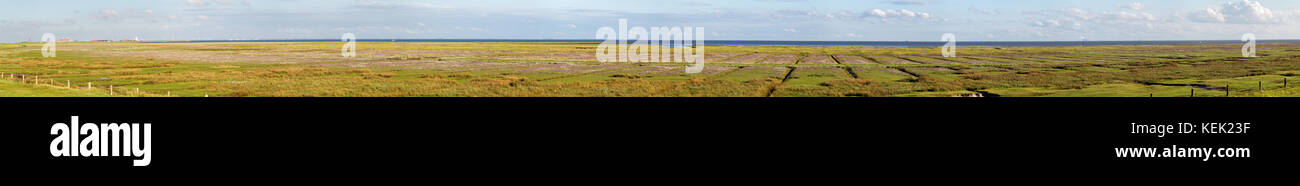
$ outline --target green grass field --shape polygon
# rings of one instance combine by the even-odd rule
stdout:
[[[39,43],[0,44],[0,96],[70,97],[75,96],[107,96],[111,85],[115,96],[174,97],[538,97],[946,97],[969,96],[1038,97],[1188,97],[1194,90],[1197,97],[1260,97],[1297,96],[1293,77],[1300,72],[1300,43],[1261,43],[1258,58],[1240,58],[1240,45],[1216,45],[1045,47],[962,47],[957,58],[940,57],[938,48],[746,46],[707,46],[708,63],[701,74],[684,74],[686,63],[600,63],[595,60],[594,43],[358,43],[358,58],[344,58],[339,53],[342,43],[142,43],[130,42],[96,43],[58,43],[58,57],[42,58]],[[42,85],[17,82],[39,78]]]
[[[59,88],[52,86],[25,84],[21,84],[15,81],[0,81],[0,97],[109,97],[108,94],[90,90],[82,90]]]

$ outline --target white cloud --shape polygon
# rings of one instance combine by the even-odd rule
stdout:
[[[1123,12],[1112,14],[1114,16],[1119,19],[1126,20],[1138,20],[1155,21],[1156,19],[1153,14],[1147,13],[1135,13]]]
[[[1047,24],[1046,26],[1061,26],[1060,22],[1056,20],[1045,20],[1044,22],[1048,23]],[[1041,22],[1040,25],[1042,25]]]
[[[104,20],[108,20],[112,21],[114,20],[118,20],[122,17],[121,14],[114,10],[110,9],[103,9],[94,17]]]
[[[879,9],[874,9],[868,14],[870,15],[882,18],[886,18],[888,15],[883,11]]]
[[[1109,24],[1120,23],[1129,23],[1151,21],[1156,21],[1157,19],[1153,14],[1141,12],[1133,12],[1121,11],[1117,12],[1103,11],[1098,12],[1094,11],[1085,10],[1077,8],[1068,8],[1054,11],[1047,11],[1039,13],[1044,15],[1060,17],[1063,19],[1075,20],[1083,22],[1105,23]]]
[[[1118,7],[1138,11],[1144,10],[1147,7],[1143,4],[1138,2],[1134,2],[1132,3],[1117,5]]]
[[[1222,5],[1214,6],[1207,8],[1202,11],[1194,12],[1188,17],[1195,21],[1206,22],[1213,22],[1239,24],[1270,23],[1276,23],[1284,21],[1289,14],[1282,12],[1275,12],[1270,9],[1265,7],[1259,1],[1243,0],[1238,1],[1229,2]]]
[[[924,5],[929,4],[929,2],[924,0],[890,0],[885,2],[897,5]]]
[[[903,9],[872,9],[859,13],[851,11],[843,11],[823,12],[799,10],[781,10],[773,12],[759,12],[762,17],[767,17],[773,19],[796,19],[813,20],[817,19],[839,21],[879,21],[883,23],[914,23],[935,20],[936,16],[932,14],[925,12]],[[739,12],[737,18],[743,19],[755,16],[749,12]]]
[[[879,9],[874,9],[865,13],[869,17],[874,17],[883,19],[890,18],[918,18],[925,19],[932,18],[932,15],[930,13],[922,12],[918,12],[905,9],[896,10],[892,9],[883,10]]]
[[[1029,29],[1020,32],[1036,38],[1057,38],[1070,35],[1117,34],[1148,33],[1164,22],[1151,13],[1141,12],[1120,11],[1116,12],[1110,11],[1096,11],[1077,8],[1068,8],[1064,9],[1037,11],[1025,12]]]
[[[208,6],[209,4],[208,2],[201,0],[185,0],[188,5],[193,6]]]
[[[234,1],[232,0],[208,0],[214,2],[218,4],[230,6],[228,5],[234,5]]]
[[[900,11],[901,13],[899,14],[905,17],[915,17],[916,15],[917,14],[913,12],[905,9],[904,9]]]
[[[389,10],[406,9],[453,9],[458,7],[448,5],[444,3],[416,2],[397,1],[395,2],[387,1],[365,0],[356,0],[356,7],[375,9],[385,9]]]

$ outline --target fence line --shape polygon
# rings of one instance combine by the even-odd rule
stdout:
[[[57,80],[53,78],[47,78],[50,84],[46,85],[40,81],[39,76],[32,75],[31,86],[39,86],[43,85],[55,88],[74,89],[71,85],[71,80],[65,80],[65,87],[57,87]],[[20,75],[13,73],[9,73],[5,76],[6,73],[0,73],[0,78],[13,79],[24,85],[27,83],[27,75]],[[146,91],[141,91],[140,88],[134,88],[134,91],[129,90],[123,96],[130,95],[128,96],[143,97],[159,97]],[[108,90],[110,96],[117,96],[116,91],[117,86],[110,84]],[[94,90],[93,82],[86,82],[87,84],[85,88],[87,90]],[[164,97],[171,97],[171,92],[167,91]]]

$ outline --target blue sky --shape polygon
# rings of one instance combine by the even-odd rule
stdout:
[[[354,33],[361,39],[592,39],[600,26],[617,26],[619,17],[629,19],[631,26],[676,26],[705,27],[707,40],[937,41],[943,33],[954,33],[963,41],[1047,41],[1100,40],[1236,40],[1244,33],[1255,33],[1261,39],[1300,39],[1300,1],[1288,0],[725,0],[703,1],[671,0],[477,0],[473,1],[405,0],[151,0],[125,1],[74,0],[13,1],[0,8],[0,42],[37,41],[43,32],[78,40],[140,38],[146,40],[236,39],[334,39],[345,33]]]

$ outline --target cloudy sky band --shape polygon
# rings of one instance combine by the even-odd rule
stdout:
[[[1007,41],[1131,40],[1232,40],[1247,32],[1256,33],[1262,39],[1300,39],[1300,1],[1272,0],[737,0],[699,1],[674,0],[640,1],[566,0],[491,0],[469,1],[407,0],[159,0],[126,1],[55,0],[10,2],[11,6],[0,6],[0,42],[16,42],[39,38],[41,33],[52,32],[75,40],[139,38],[150,40],[237,39],[288,39],[333,38],[342,33],[356,33],[360,39],[592,39],[597,27],[616,25],[619,18],[628,18],[634,26],[688,26],[709,28],[709,40],[790,40],[879,41],[934,40],[944,33],[956,33],[962,40]]]

